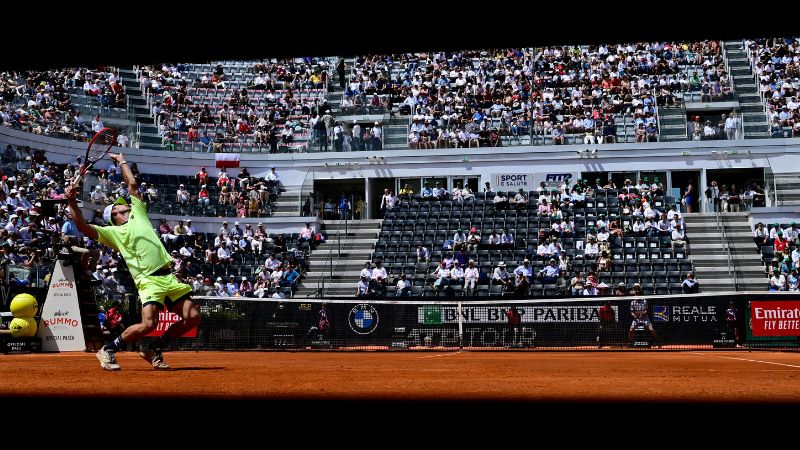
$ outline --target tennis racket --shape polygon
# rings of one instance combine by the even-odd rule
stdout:
[[[93,137],[89,143],[84,161],[77,175],[73,181],[71,186],[76,186],[90,169],[95,165],[95,163],[102,159],[108,154],[112,147],[116,142],[117,132],[110,128],[101,128]]]

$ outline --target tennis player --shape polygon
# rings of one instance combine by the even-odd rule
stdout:
[[[114,353],[124,348],[124,344],[135,342],[143,336],[155,330],[158,324],[159,312],[164,308],[180,316],[181,320],[171,325],[164,334],[138,353],[156,369],[169,369],[163,358],[162,350],[172,340],[200,324],[199,308],[191,301],[190,293],[192,289],[188,284],[179,283],[171,271],[171,258],[157,236],[147,215],[145,203],[141,199],[135,179],[122,154],[109,154],[110,159],[118,163],[130,195],[130,205],[121,197],[104,209],[103,219],[112,226],[101,227],[87,224],[77,203],[77,189],[71,186],[65,191],[77,228],[90,238],[119,251],[122,255],[135,282],[142,305],[141,323],[129,327],[113,342],[104,346],[96,355],[102,367],[107,370],[120,370]]]

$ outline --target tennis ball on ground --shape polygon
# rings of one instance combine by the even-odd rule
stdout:
[[[24,293],[16,295],[11,302],[10,309],[15,318],[33,318],[38,312],[38,304],[34,296],[30,294]]]
[[[31,318],[14,318],[11,322],[9,328],[13,337],[32,337],[36,334],[37,330],[37,325],[35,319]]]

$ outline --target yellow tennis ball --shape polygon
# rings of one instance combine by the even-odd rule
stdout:
[[[37,325],[35,319],[31,318],[14,318],[11,322],[9,328],[13,337],[32,337],[36,335],[37,329]]]
[[[10,306],[10,310],[15,318],[30,318],[35,316],[38,312],[38,304],[34,296],[30,294],[25,293],[19,294],[12,299]]]

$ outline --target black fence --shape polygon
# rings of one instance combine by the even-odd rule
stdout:
[[[201,307],[202,321],[195,338],[179,338],[170,344],[172,349],[219,350],[291,350],[316,349],[363,350],[422,350],[499,349],[566,350],[607,348],[616,349],[656,349],[769,348],[800,349],[800,294],[734,293],[726,295],[651,296],[638,298],[634,306],[644,311],[642,300],[646,302],[646,314],[635,321],[631,313],[633,297],[617,297],[570,300],[464,301],[456,302],[389,301],[239,299],[207,297],[194,299]]]

